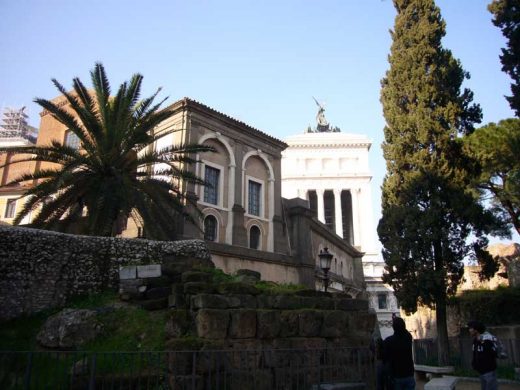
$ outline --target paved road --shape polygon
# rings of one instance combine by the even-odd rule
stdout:
[[[456,386],[456,390],[480,390],[480,381],[474,381],[460,380]],[[499,383],[498,390],[520,390],[520,384],[514,383]],[[416,390],[424,390],[424,384],[427,382],[421,381],[417,381]]]

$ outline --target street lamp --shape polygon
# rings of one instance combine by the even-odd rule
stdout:
[[[318,256],[320,261],[320,268],[323,270],[324,274],[324,289],[326,293],[328,286],[329,282],[328,271],[330,270],[332,258],[333,258],[333,255],[329,252],[327,247],[326,247],[322,250],[320,250],[320,252]]]

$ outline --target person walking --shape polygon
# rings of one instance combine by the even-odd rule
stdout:
[[[403,319],[399,317],[394,317],[392,321],[392,327],[395,333],[385,339],[383,345],[383,359],[387,368],[388,366],[389,375],[393,384],[392,388],[395,390],[415,390],[416,383],[414,376],[415,371],[414,367],[413,358],[412,345],[413,339],[410,333],[406,329],[405,323]]]
[[[478,321],[473,320],[468,322],[469,333],[473,337],[472,350],[472,367],[480,374],[481,390],[498,390],[498,385],[496,371],[497,364],[496,359],[497,356],[495,340],[494,336],[487,332],[484,324]]]

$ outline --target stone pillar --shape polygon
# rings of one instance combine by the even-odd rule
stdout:
[[[337,235],[343,238],[343,230],[341,200],[341,189],[334,189],[333,192],[334,192],[335,206],[335,230]]]
[[[352,208],[352,221],[353,227],[352,225],[353,235],[353,245],[356,246],[361,247],[362,243],[361,238],[361,227],[360,202],[359,198],[360,194],[360,188],[351,188]]]
[[[268,232],[267,251],[272,252],[274,251],[274,228],[273,223],[275,203],[275,198],[274,200],[275,194],[274,187],[275,181],[273,178],[269,178],[268,181]]]
[[[227,206],[228,210],[228,214],[226,230],[225,239],[225,243],[231,245],[233,244],[233,214],[232,210],[235,203],[235,171],[236,165],[230,164],[228,168],[229,187],[228,198],[228,204]]]
[[[318,220],[323,223],[325,223],[324,210],[324,190],[320,189],[316,189],[317,199],[317,212]]]

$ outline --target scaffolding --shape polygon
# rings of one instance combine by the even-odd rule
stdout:
[[[6,108],[3,111],[2,115],[2,119],[0,123],[0,138],[27,138],[30,128],[28,124],[28,116],[25,112],[26,108],[25,106],[20,109]]]

